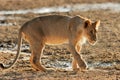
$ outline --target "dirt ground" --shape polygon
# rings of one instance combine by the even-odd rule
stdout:
[[[42,64],[47,67],[52,67],[56,69],[57,69],[57,71],[51,72],[46,72],[34,71],[30,64],[29,60],[30,56],[30,52],[28,46],[28,45],[25,41],[23,44],[22,51],[17,63],[11,69],[3,71],[4,70],[0,70],[0,80],[120,80],[120,29],[120,12],[110,12],[107,10],[97,10],[93,11],[88,11],[84,12],[80,11],[76,11],[60,13],[59,12],[43,14],[32,14],[34,13],[23,14],[7,15],[0,15],[1,16],[5,16],[10,17],[8,16],[16,17],[20,17],[20,19],[12,19],[0,20],[0,23],[8,23],[10,22],[14,24],[11,26],[4,26],[0,25],[0,63],[10,64],[16,55],[12,53],[12,52],[16,52],[16,49],[12,50],[15,46],[17,42],[17,36],[20,26],[24,24],[27,21],[35,17],[42,16],[40,15],[57,14],[66,15],[70,16],[79,15],[89,18],[94,21],[97,20],[101,20],[101,24],[98,33],[98,41],[96,45],[94,46],[88,45],[90,44],[85,44],[82,49],[81,54],[88,65],[88,67],[91,69],[85,72],[79,72],[77,73],[73,72],[71,68],[69,70],[69,66],[71,66],[71,62],[72,60],[70,52],[67,50],[65,45],[55,46],[46,46],[46,47],[43,54],[42,60]],[[0,10],[12,10],[27,9],[31,9],[33,8],[55,6],[69,4],[73,5],[77,3],[96,3],[111,2],[115,2],[120,3],[120,1],[118,0],[60,0],[59,2],[56,0],[44,0],[46,1],[38,0],[34,0],[36,1],[30,0],[25,0],[27,1],[19,0],[0,0]],[[2,52],[5,48],[6,52]],[[11,51],[11,52],[7,52],[7,50]]]
[[[24,0],[26,1],[22,0],[0,0],[0,3],[2,3],[0,6],[0,10],[8,10],[23,9],[27,9],[34,8],[43,7],[52,6],[56,6],[68,4],[72,4],[87,3],[96,3],[111,2],[120,2],[120,0],[59,0],[61,1],[53,0],[44,0],[46,1],[38,0],[33,0],[35,1],[31,0]]]

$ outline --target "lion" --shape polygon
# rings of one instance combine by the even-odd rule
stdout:
[[[33,68],[38,71],[49,71],[54,69],[48,69],[41,65],[41,55],[46,44],[47,45],[51,45],[67,43],[68,45],[68,47],[73,57],[72,65],[73,71],[79,70],[84,71],[82,70],[87,70],[87,65],[83,59],[82,58],[80,54],[80,50],[81,50],[83,44],[87,41],[91,44],[93,45],[96,43],[97,39],[97,34],[98,28],[100,24],[100,20],[93,22],[89,19],[79,16],[69,17],[71,16],[59,15],[50,15],[46,16],[41,16],[33,19],[27,22],[20,28],[18,38],[18,47],[16,56],[12,64],[8,66],[4,66],[3,64],[0,64],[0,67],[3,69],[7,69],[12,67],[16,62],[19,56],[20,52],[20,47],[22,43],[22,39],[26,40],[29,44],[31,49],[31,53],[30,62]]]

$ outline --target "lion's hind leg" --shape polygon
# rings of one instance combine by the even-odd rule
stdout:
[[[30,62],[33,68],[38,71],[46,71],[46,67],[45,69],[41,64],[41,55],[43,51],[44,45],[39,43],[37,44],[31,44],[31,46],[32,52],[31,50],[32,53],[30,58]]]
[[[48,71],[46,72],[56,71],[52,68],[45,68],[45,67],[41,65],[41,56],[43,52],[44,46],[46,44],[42,43],[42,41],[37,42],[39,43],[35,42],[35,44],[31,44],[31,48],[32,52],[30,60],[30,62],[33,68],[38,71],[46,71],[44,72]]]

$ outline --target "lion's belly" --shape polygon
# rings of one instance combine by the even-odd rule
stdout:
[[[48,37],[46,40],[46,44],[51,45],[57,44],[61,44],[68,43],[68,39],[66,38],[53,37]]]

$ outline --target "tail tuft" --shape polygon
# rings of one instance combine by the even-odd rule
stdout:
[[[5,69],[9,69],[10,68],[16,63],[19,56],[20,51],[20,47],[22,43],[22,36],[21,32],[19,32],[18,39],[18,48],[16,56],[13,62],[11,62],[13,63],[9,65],[5,65],[1,63],[0,64],[0,68]]]
[[[3,69],[5,68],[3,64],[1,62],[0,64],[0,68]]]

